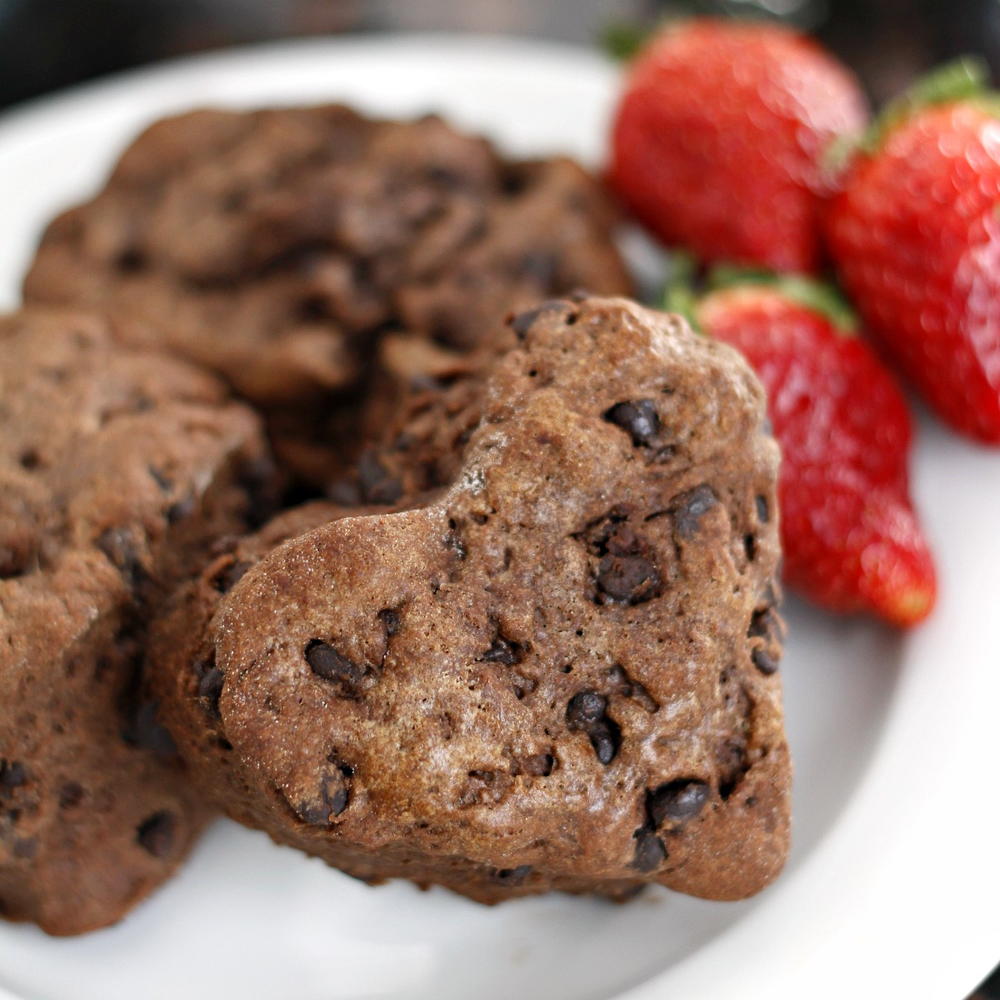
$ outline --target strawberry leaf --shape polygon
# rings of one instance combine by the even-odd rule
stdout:
[[[851,336],[857,334],[857,319],[852,309],[837,289],[830,285],[802,275],[792,274],[777,274],[764,270],[721,265],[714,268],[709,276],[708,287],[712,290],[729,289],[737,287],[758,286],[773,289],[794,302],[823,316],[844,335]]]
[[[987,91],[989,76],[988,68],[982,58],[971,56],[965,56],[938,67],[917,81],[899,96],[890,102],[872,124],[862,141],[861,148],[871,154],[878,149],[892,130],[922,109],[932,105],[969,100],[995,108],[998,98]]]

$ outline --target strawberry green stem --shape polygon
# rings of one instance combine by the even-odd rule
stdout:
[[[965,56],[938,67],[917,81],[899,96],[888,103],[882,112],[871,125],[860,146],[868,153],[876,151],[894,128],[922,109],[932,105],[968,100],[982,101],[992,106],[995,98],[987,92],[989,76],[988,67],[980,57]]]
[[[857,319],[847,302],[835,288],[828,284],[797,274],[776,274],[767,270],[740,268],[728,265],[719,265],[710,272],[708,286],[712,291],[750,285],[762,286],[776,290],[789,299],[823,316],[844,335],[851,336],[857,334]]]

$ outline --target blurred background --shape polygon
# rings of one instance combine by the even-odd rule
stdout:
[[[686,3],[664,0],[333,0],[0,0],[0,109],[63,87],[134,66],[202,51],[301,36],[398,31],[460,31],[525,35],[595,46],[611,32],[618,35],[653,27],[668,18],[692,13],[777,18],[815,34],[859,73],[876,103],[895,94],[924,69],[954,55],[977,51],[989,60],[995,80],[1000,80],[1000,0],[692,0]],[[999,970],[970,1000],[1000,1000]]]
[[[812,31],[859,72],[877,101],[896,92],[918,71],[949,56],[973,50],[989,57],[996,77],[1000,62],[1000,2],[993,0],[690,0],[460,0],[131,0],[0,0],[0,107],[95,76],[157,60],[209,49],[304,35],[402,30],[448,30],[525,34],[580,43],[592,42],[611,24],[653,25],[664,18],[690,12],[775,17]]]

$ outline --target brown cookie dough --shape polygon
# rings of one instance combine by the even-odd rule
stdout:
[[[34,309],[0,319],[0,748],[0,914],[13,920],[32,920],[54,935],[79,933],[112,923],[174,871],[208,814],[138,682],[151,606],[183,576],[189,576],[218,536],[246,530],[267,464],[258,421],[246,408],[227,400],[227,390],[215,378],[182,362],[116,345],[106,322],[83,314]]]
[[[713,899],[737,899],[756,892],[773,879],[785,861],[789,830],[789,764],[776,671],[783,629],[775,611],[777,447],[765,429],[763,390],[734,351],[691,334],[682,321],[616,299],[554,302],[511,324],[518,346],[497,358],[478,384],[478,417],[458,443],[450,488],[408,510],[340,518],[286,542],[247,568],[225,593],[188,601],[158,627],[151,660],[168,721],[199,783],[232,816],[365,880],[406,877],[422,885],[441,884],[485,903],[551,889],[625,897],[649,881]],[[246,542],[256,557],[268,546]]]
[[[582,286],[607,294],[628,294],[631,284],[611,237],[614,216],[597,183],[569,159],[524,163],[505,162],[485,140],[456,132],[435,116],[404,122],[369,120],[342,106],[253,111],[199,111],[157,122],[128,148],[97,198],[56,218],[44,236],[24,287],[28,301],[95,306],[112,311],[124,341],[163,348],[219,372],[245,397],[275,413],[272,422],[280,452],[307,478],[316,478],[315,462],[337,461],[337,448],[323,452],[330,435],[323,418],[340,394],[362,382],[374,342],[387,328],[402,327],[465,349],[509,310],[528,300]]]

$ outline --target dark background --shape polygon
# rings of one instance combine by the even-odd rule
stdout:
[[[995,80],[1000,80],[1000,0],[696,0],[686,3],[661,0],[0,0],[0,108],[97,76],[154,61],[206,50],[305,35],[403,30],[468,31],[523,34],[593,45],[612,24],[652,27],[665,18],[693,12],[779,18],[815,34],[859,73],[876,104],[895,94],[924,69],[955,55],[973,52],[987,57]],[[1000,999],[1000,969],[975,997]]]
[[[689,2],[658,0],[0,0],[0,107],[104,73],[196,51],[300,35],[413,29],[460,30],[528,34],[584,43],[593,40],[612,20],[652,25],[664,17],[692,11],[779,17],[813,32],[858,70],[876,101],[896,92],[918,71],[952,55],[973,51],[987,55],[996,74],[1000,66],[1000,2],[996,0],[693,0]]]

